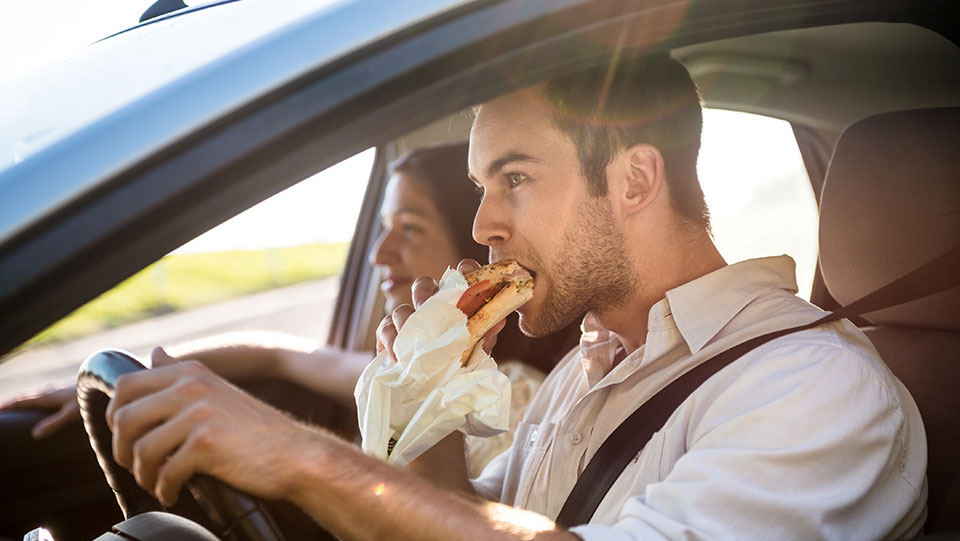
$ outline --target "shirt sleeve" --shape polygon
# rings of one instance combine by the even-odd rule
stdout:
[[[880,359],[863,359],[842,349],[790,343],[753,358],[741,371],[721,372],[684,402],[670,421],[687,424],[687,448],[660,481],[635,488],[614,485],[607,498],[628,491],[629,497],[600,505],[619,505],[618,520],[613,524],[586,524],[570,529],[585,541],[745,539],[883,539],[915,534],[925,517],[925,441],[918,413],[902,385],[875,365]]]

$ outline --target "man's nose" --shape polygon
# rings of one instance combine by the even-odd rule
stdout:
[[[492,247],[497,247],[507,242],[511,236],[510,217],[505,206],[494,198],[485,196],[482,200],[478,208],[473,227],[473,237],[476,242]]]

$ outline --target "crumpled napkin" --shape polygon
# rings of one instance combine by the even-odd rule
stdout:
[[[467,316],[455,306],[467,286],[466,279],[458,272],[448,268],[441,279],[439,291],[410,316],[398,334],[393,347],[399,361],[394,364],[384,350],[366,368],[360,377],[354,393],[357,404],[363,451],[399,466],[407,464],[455,430],[476,436],[492,436],[509,429],[510,397],[510,380],[498,370],[494,360],[479,347],[475,348],[465,368],[461,366],[460,359],[468,341]]]

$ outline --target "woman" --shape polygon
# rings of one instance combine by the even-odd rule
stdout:
[[[381,291],[385,294],[387,312],[402,304],[412,304],[411,289],[413,280],[420,276],[429,276],[439,279],[448,266],[455,267],[461,259],[487,260],[485,248],[472,240],[472,223],[479,201],[472,184],[466,177],[467,147],[464,143],[427,147],[412,151],[393,163],[380,215],[383,229],[370,256],[370,262],[381,270]],[[170,347],[168,352],[158,347],[152,353],[153,364],[189,359],[201,362],[223,377],[237,383],[272,378],[291,381],[353,408],[353,390],[360,374],[372,357],[372,353],[350,352],[324,347],[309,339],[273,332],[237,332],[220,335]],[[508,446],[523,411],[542,381],[544,373],[575,344],[578,336],[576,326],[549,340],[533,340],[522,336],[513,320],[499,335],[494,357],[512,383],[511,432],[492,438],[467,438],[469,473],[476,477],[487,462]],[[2,408],[58,409],[33,428],[33,437],[44,438],[66,424],[80,419],[75,390],[71,387],[36,396],[17,399]]]

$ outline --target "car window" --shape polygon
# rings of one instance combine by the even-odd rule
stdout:
[[[797,264],[798,295],[809,300],[817,258],[818,212],[814,193],[801,157],[791,125],[787,121],[748,113],[706,108],[698,169],[702,187],[710,213],[714,238],[721,253],[729,264],[752,258],[788,254]]]
[[[145,356],[155,345],[170,345],[216,333],[254,329],[280,331],[321,340],[327,337],[342,272],[376,151],[370,149],[343,161],[295,185],[202,234],[65,317],[7,356],[0,365],[0,401],[45,382],[62,383],[74,378],[77,366],[88,354],[102,348],[120,348]]]

